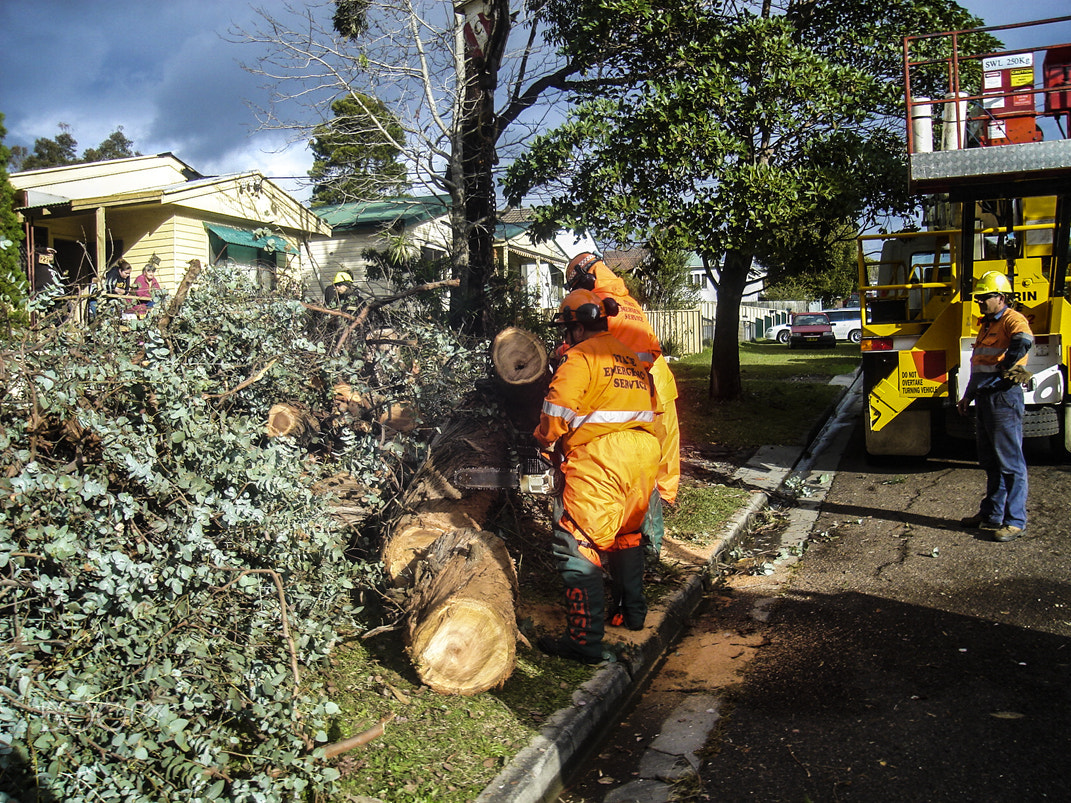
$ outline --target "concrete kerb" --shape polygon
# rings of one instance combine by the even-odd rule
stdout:
[[[639,691],[668,648],[677,641],[702,598],[707,570],[700,570],[688,579],[668,601],[660,619],[647,638],[623,661],[605,665],[573,695],[572,705],[557,712],[547,721],[529,745],[522,749],[476,798],[476,803],[541,803],[554,800],[563,788],[564,781],[580,764],[598,741],[597,736],[618,719],[631,697]],[[823,436],[828,429],[828,420],[837,419],[858,380],[858,371],[848,381],[839,383],[844,388],[826,414],[827,423],[818,429],[807,448],[763,447],[735,477],[758,490],[728,524],[713,548],[705,569],[709,569],[723,552],[733,546],[748,530],[754,518],[768,506],[771,495],[777,493],[802,461],[814,458],[824,446]]]

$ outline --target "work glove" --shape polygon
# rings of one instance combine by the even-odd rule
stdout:
[[[1001,373],[1002,378],[1010,381],[1016,384],[1027,384],[1032,378],[1033,374],[1028,371],[1021,365],[1015,365]]]

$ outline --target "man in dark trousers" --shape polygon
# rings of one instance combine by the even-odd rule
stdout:
[[[1028,488],[1027,468],[1022,448],[1024,405],[1023,383],[1031,378],[1024,368],[1027,354],[1034,341],[1026,317],[1007,306],[1012,290],[1008,277],[996,271],[989,271],[980,278],[974,290],[973,299],[979,306],[982,317],[972,353],[970,378],[964,394],[958,403],[958,411],[965,416],[972,400],[976,411],[976,432],[978,459],[987,476],[986,491],[976,514],[962,519],[960,524],[969,528],[990,531],[994,540],[1000,542],[1012,541],[1025,531],[1027,523],[1026,505]]]

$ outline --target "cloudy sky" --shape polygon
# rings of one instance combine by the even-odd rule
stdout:
[[[257,169],[272,177],[306,176],[311,156],[302,145],[288,145],[282,132],[257,131],[258,123],[248,104],[265,101],[257,79],[238,64],[257,60],[251,45],[234,43],[225,38],[230,28],[250,28],[256,14],[245,0],[33,0],[0,0],[0,113],[5,114],[6,144],[31,147],[37,137],[56,137],[59,123],[68,123],[80,151],[97,145],[120,125],[141,154],[170,151],[205,175]],[[1068,14],[1067,0],[968,0],[960,2],[993,25]],[[286,0],[258,0],[256,6],[280,13]],[[285,180],[283,184],[304,199],[308,192]]]

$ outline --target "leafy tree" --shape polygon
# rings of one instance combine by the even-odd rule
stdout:
[[[36,139],[32,153],[25,154],[25,149],[20,149],[19,154],[23,156],[17,170],[29,170],[73,164],[78,161],[77,152],[77,142],[71,134],[69,125],[61,122],[59,125],[60,133],[53,139],[41,137]]]
[[[3,319],[0,340],[11,336],[13,324],[25,323],[27,319],[24,308],[28,287],[24,268],[20,259],[20,248],[24,235],[14,210],[14,200],[15,190],[9,180],[6,168],[10,155],[8,148],[3,144],[6,130],[3,124],[4,115],[0,113],[0,315]]]
[[[315,181],[312,197],[312,206],[367,200],[379,196],[401,195],[408,187],[405,165],[399,160],[405,136],[404,129],[382,102],[363,94],[354,93],[333,101],[331,108],[334,118],[317,128],[310,146],[315,160],[308,175]]]
[[[93,162],[127,158],[142,155],[133,150],[133,142],[125,136],[121,125],[95,148],[88,148],[83,152],[82,162]]]
[[[774,262],[808,230],[825,230],[867,214],[905,214],[912,208],[907,195],[901,120],[889,116],[900,107],[900,66],[894,55],[904,34],[963,27],[979,22],[951,0],[898,0],[879,4],[848,0],[809,0],[774,9],[772,3],[647,2],[639,5],[606,0],[577,3],[550,0],[547,7],[564,48],[598,48],[613,41],[618,88],[577,95],[581,103],[566,124],[534,141],[529,151],[508,170],[507,199],[514,204],[536,187],[553,195],[537,214],[544,229],[562,224],[619,242],[659,235],[699,254],[719,291],[710,387],[711,397],[732,399],[741,393],[738,341],[739,305],[748,283],[757,277],[759,262]]]
[[[10,164],[15,171],[39,169],[81,163],[124,158],[140,155],[132,150],[133,142],[124,135],[122,126],[117,127],[97,148],[87,148],[80,159],[77,154],[77,142],[71,133],[71,127],[62,121],[59,125],[60,132],[54,139],[44,138],[36,138],[32,153],[22,146],[15,146],[3,164]]]
[[[858,267],[854,225],[850,222],[844,222],[827,233],[813,229],[800,231],[797,238],[783,255],[780,262],[771,261],[766,263],[764,297],[775,300],[822,299],[824,306],[831,306],[838,300],[848,297],[858,289]]]
[[[698,291],[691,281],[690,253],[679,249],[662,249],[655,243],[650,243],[644,257],[638,265],[622,273],[622,277],[632,296],[642,305],[656,309],[680,309],[693,307],[698,302]]]

